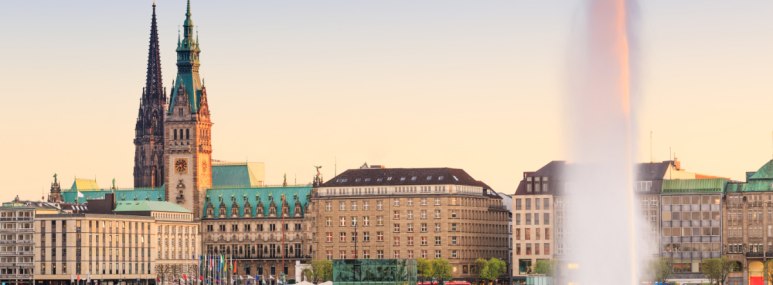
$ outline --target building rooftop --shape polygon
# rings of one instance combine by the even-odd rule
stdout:
[[[238,163],[233,163],[217,162],[212,165],[212,189],[223,188],[232,188],[259,187],[264,185],[263,177],[264,167],[263,163],[250,162]]]
[[[330,180],[322,184],[321,187],[374,186],[424,185],[444,185],[448,184],[457,185],[476,186],[491,189],[488,185],[480,181],[476,180],[465,171],[461,169],[449,168],[393,168],[372,167],[368,168],[352,169],[347,170]]]
[[[188,213],[192,212],[179,205],[164,201],[143,201],[120,201],[116,202],[116,206],[113,212],[169,212]]]
[[[717,178],[715,179],[687,179],[665,180],[663,182],[662,194],[666,195],[681,194],[707,194],[716,193],[720,194],[723,193],[728,180],[721,178]]]
[[[75,178],[70,190],[73,191],[95,191],[100,189],[96,181],[96,179],[91,179]]]
[[[277,207],[277,213],[281,213],[282,196],[284,195],[289,207],[289,214],[291,217],[295,215],[295,209],[296,201],[299,203],[302,216],[308,204],[308,197],[311,192],[312,186],[290,186],[288,187],[265,187],[243,188],[219,189],[213,189],[207,190],[203,213],[206,215],[207,209],[210,205],[213,207],[213,218],[219,218],[220,209],[224,207],[226,218],[232,218],[232,208],[237,207],[237,217],[245,217],[245,209],[249,208],[251,215],[256,216],[259,203],[263,205],[263,215],[269,217],[269,210],[272,203]]]

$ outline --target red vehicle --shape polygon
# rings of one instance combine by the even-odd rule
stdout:
[[[471,283],[466,281],[448,281],[443,283],[445,284],[443,285],[471,285]],[[427,281],[423,281],[425,282],[417,282],[417,285],[439,285],[439,282],[437,281],[431,281],[433,282]]]

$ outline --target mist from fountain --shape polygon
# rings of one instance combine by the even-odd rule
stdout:
[[[584,0],[583,31],[572,49],[570,76],[567,95],[567,124],[570,160],[573,164],[567,171],[565,194],[565,212],[563,240],[565,251],[559,272],[563,272],[560,284],[590,285],[605,284],[637,284],[641,279],[651,241],[646,235],[647,230],[640,211],[641,207],[633,192],[633,181],[635,114],[633,63],[632,48],[634,41],[633,25],[635,17],[633,0]]]

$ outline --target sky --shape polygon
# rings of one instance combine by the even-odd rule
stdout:
[[[582,2],[578,0],[472,0],[286,1],[192,1],[192,12],[201,42],[201,73],[206,82],[213,123],[214,160],[264,162],[268,184],[280,184],[286,172],[289,182],[310,183],[316,165],[322,165],[324,179],[364,163],[400,167],[461,167],[499,192],[513,193],[524,171],[535,170],[552,160],[566,159],[566,102],[569,53],[580,43],[573,41]],[[44,0],[36,1],[6,1],[0,4],[0,104],[1,201],[17,196],[35,200],[47,192],[55,172],[68,189],[74,177],[94,178],[105,188],[114,177],[119,187],[132,187],[134,125],[145,76],[152,1]],[[641,97],[634,107],[638,115],[636,151],[640,161],[679,159],[687,170],[738,179],[773,158],[773,121],[768,118],[773,102],[773,2],[764,0],[650,0],[640,1],[637,58],[640,67],[634,79]],[[184,0],[158,0],[158,15],[164,83],[168,89],[176,72],[174,51],[178,27],[184,19]]]

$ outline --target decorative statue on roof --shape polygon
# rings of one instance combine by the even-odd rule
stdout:
[[[322,176],[320,170],[323,167],[321,166],[314,166],[316,170],[316,174],[313,181],[313,186],[315,186],[316,187],[321,185],[322,183]]]

